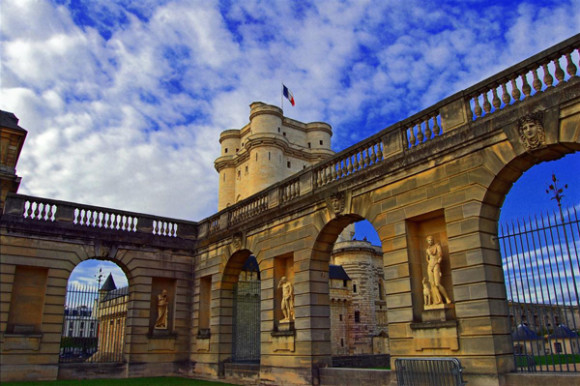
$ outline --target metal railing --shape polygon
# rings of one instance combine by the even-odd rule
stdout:
[[[557,372],[580,372],[580,300],[578,294],[580,279],[580,222],[576,208],[569,208],[552,214],[523,221],[517,221],[500,227],[499,236],[512,330],[516,370],[522,372],[538,371]]]
[[[128,296],[128,287],[104,291],[94,287],[84,287],[70,286],[67,290],[62,333],[59,356],[59,363],[116,363],[123,362],[123,352]]]
[[[414,386],[418,385],[425,386],[461,386],[467,384],[463,380],[463,369],[460,362],[457,358],[396,358],[395,364],[398,386]]]

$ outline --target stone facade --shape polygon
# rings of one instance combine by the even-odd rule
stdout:
[[[0,300],[1,380],[66,378],[67,369],[58,363],[67,280],[77,263],[94,258],[114,261],[125,271],[129,284],[123,363],[115,368],[115,376],[184,375],[241,382],[243,377],[261,384],[321,384],[321,368],[332,366],[331,286],[340,285],[329,278],[336,240],[347,226],[367,218],[380,238],[391,366],[400,357],[454,356],[460,359],[470,385],[518,384],[517,377],[509,376],[514,367],[512,340],[501,257],[497,243],[497,220],[506,193],[523,172],[538,163],[580,150],[580,79],[569,55],[580,47],[580,36],[576,36],[383,130],[351,147],[301,170],[251,196],[251,191],[228,193],[220,200],[221,211],[197,223],[8,193],[0,220],[1,296]],[[247,259],[254,255],[260,278],[260,312],[254,316],[259,329],[260,363],[249,367],[232,361],[236,323],[233,317],[235,288]],[[428,271],[425,256],[427,235],[442,246],[441,281],[451,302],[429,310],[424,302],[422,280]],[[372,292],[381,285],[374,252],[353,267],[353,281]],[[156,319],[156,296],[165,289],[170,301],[167,335],[158,336],[153,332]],[[522,117],[541,112],[542,139],[522,143],[520,128]],[[281,323],[282,277],[293,285],[292,322]],[[250,132],[255,119],[282,120],[281,111],[274,114],[268,106],[254,103],[252,109],[266,108],[268,114],[250,114]],[[260,148],[250,133],[243,146],[248,152],[247,163],[268,155],[251,151]],[[533,78],[534,94],[526,78],[545,68],[551,62],[554,75]],[[381,310],[381,298],[364,306]],[[517,85],[510,95],[505,88],[508,80]],[[99,370],[88,366],[83,373],[92,374]],[[571,77],[565,79],[559,60]],[[362,272],[373,272],[363,280]],[[276,145],[282,143],[274,132]]]
[[[215,162],[215,167],[220,176],[218,211],[240,201],[334,154],[330,148],[332,132],[330,125],[322,122],[303,123],[283,116],[282,110],[278,107],[254,101],[250,106],[250,122],[238,130],[227,130],[221,133],[220,139],[221,147],[221,155]]]

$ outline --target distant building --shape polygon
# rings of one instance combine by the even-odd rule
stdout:
[[[122,362],[128,301],[129,295],[128,287],[117,288],[115,283],[110,273],[99,292],[96,314],[99,322],[100,330],[98,336],[98,347],[97,352],[88,361],[101,362]]]

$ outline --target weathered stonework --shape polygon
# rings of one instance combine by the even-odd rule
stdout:
[[[350,224],[366,218],[377,231],[381,243],[384,302],[367,303],[364,307],[385,312],[388,323],[388,344],[392,365],[398,357],[453,356],[461,360],[469,384],[514,384],[514,376],[506,376],[514,367],[501,258],[496,241],[499,210],[507,191],[525,170],[542,161],[555,159],[580,149],[580,78],[574,77],[502,106],[487,97],[497,93],[505,79],[522,77],[534,66],[578,48],[580,37],[574,37],[492,78],[459,93],[331,157],[329,149],[298,152],[286,143],[282,129],[290,127],[285,138],[313,135],[319,144],[330,140],[330,128],[324,124],[304,124],[288,121],[277,108],[259,103],[251,104],[250,124],[239,130],[222,132],[222,156],[216,162],[221,179],[246,178],[245,189],[236,185],[220,186],[220,212],[197,223],[8,193],[0,220],[1,296],[0,302],[1,380],[73,378],[79,371],[58,363],[67,279],[77,264],[92,257],[116,262],[128,276],[129,289],[123,363],[110,368],[109,376],[183,375],[267,384],[320,384],[320,369],[332,366],[332,301],[348,294],[333,293],[329,270],[337,237]],[[246,261],[254,255],[260,281],[258,317],[260,364],[231,363],[235,331],[234,290]],[[424,318],[425,237],[432,234],[442,247],[441,283],[448,292],[454,307],[444,306],[444,316]],[[155,296],[171,286],[175,309],[166,322],[173,335],[160,337],[151,334],[156,318]],[[520,117],[543,113],[544,140],[532,150],[523,144],[517,128]],[[282,275],[294,286],[294,319],[286,330],[281,325],[280,292],[277,288]],[[268,159],[268,151],[279,159],[286,154],[291,165],[285,172],[245,170],[247,160]],[[376,272],[364,279],[368,290],[379,287],[381,255],[369,259],[366,272]],[[23,312],[16,300],[21,295],[29,296],[36,305],[31,313]],[[15,278],[30,274],[39,280],[27,286]],[[100,376],[87,362],[85,376]],[[239,143],[239,156],[229,156]]]

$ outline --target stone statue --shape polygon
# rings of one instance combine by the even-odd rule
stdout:
[[[167,290],[163,289],[157,297],[157,319],[155,325],[155,329],[168,329],[168,299]]]
[[[423,284],[423,291],[424,301],[424,305],[432,305],[431,290],[429,286],[427,278],[423,278],[422,282]]]
[[[527,151],[542,147],[545,143],[545,134],[541,119],[542,116],[539,112],[534,114],[530,114],[523,117],[518,120],[518,131],[521,143],[523,144]]]
[[[278,285],[278,289],[282,288],[282,297],[281,308],[284,318],[279,322],[289,322],[294,320],[294,289],[292,283],[291,284],[284,275],[280,280]]]
[[[431,289],[431,304],[435,305],[443,303],[444,300],[448,305],[451,301],[445,289],[441,283],[441,273],[440,264],[443,258],[442,250],[440,244],[435,242],[433,236],[428,236],[426,239],[427,243],[426,254],[426,260],[428,264],[427,268],[428,278]]]

